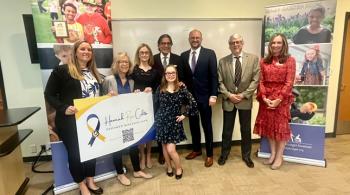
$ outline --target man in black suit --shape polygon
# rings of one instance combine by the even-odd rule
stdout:
[[[172,39],[169,34],[164,34],[159,37],[158,42],[158,47],[159,51],[161,52],[153,56],[154,60],[154,68],[159,71],[159,72],[162,76],[164,73],[164,68],[168,65],[170,64],[179,66],[181,63],[181,59],[178,55],[171,53],[171,48],[173,44]],[[161,165],[165,163],[165,161],[162,150],[162,145],[159,141],[158,144],[158,150],[159,152],[158,161]]]
[[[211,106],[215,105],[217,97],[218,84],[217,69],[217,60],[215,52],[213,50],[205,48],[201,46],[202,39],[202,35],[200,31],[195,29],[189,33],[189,41],[191,49],[182,53],[181,55],[182,63],[178,70],[179,74],[179,80],[185,83],[188,89],[193,95],[197,102],[200,113],[202,127],[204,132],[207,157],[205,161],[205,166],[208,167],[212,166],[213,162],[213,134],[211,118],[212,114]],[[192,138],[193,151],[185,157],[189,160],[202,155],[201,146],[201,138],[199,122],[199,116],[189,116],[190,127]]]
[[[179,66],[181,63],[181,57],[173,53],[171,53],[171,48],[173,44],[172,39],[169,34],[164,34],[160,36],[158,40],[158,48],[160,52],[152,57],[154,57],[154,65],[153,67],[158,70],[161,75],[163,75],[165,66],[169,65],[170,64]]]

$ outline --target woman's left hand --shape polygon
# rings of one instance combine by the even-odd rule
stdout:
[[[183,115],[179,115],[181,116],[176,116],[176,122],[180,122],[185,119],[185,116]]]

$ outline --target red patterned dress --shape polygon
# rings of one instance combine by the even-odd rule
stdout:
[[[261,137],[265,137],[279,141],[286,141],[290,139],[291,130],[289,125],[290,115],[290,106],[294,100],[294,96],[292,94],[292,89],[295,76],[296,68],[296,63],[294,57],[288,57],[284,64],[279,64],[277,58],[274,58],[272,64],[268,64],[261,60],[260,63],[261,72],[259,85],[258,90],[257,99],[259,102],[259,109],[254,129],[254,133],[260,135]],[[266,104],[262,99],[267,98],[271,100],[278,99],[282,100],[280,104],[274,109],[269,109]]]

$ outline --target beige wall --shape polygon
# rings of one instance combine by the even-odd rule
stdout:
[[[112,0],[112,19],[119,19],[146,18],[263,18],[264,14],[264,7],[274,5],[298,2],[304,2],[307,0],[215,0],[217,1],[209,0],[175,0],[177,1],[159,0],[139,1],[133,0]],[[332,54],[330,76],[328,97],[327,98],[327,109],[326,132],[330,133],[334,131],[336,101],[338,88],[338,83],[341,55],[345,13],[350,10],[350,0],[337,0],[337,6],[335,26]],[[256,113],[257,106],[255,103],[255,110],[252,111],[254,116]],[[214,117],[214,123],[217,123],[216,119]],[[237,7],[234,5],[240,5]]]

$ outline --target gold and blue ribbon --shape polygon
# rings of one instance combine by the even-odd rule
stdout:
[[[95,114],[90,114],[87,118],[87,125],[88,129],[90,132],[92,136],[88,144],[88,145],[92,146],[96,138],[98,138],[102,141],[106,140],[105,139],[105,135],[104,137],[99,131],[100,131],[100,121],[97,115]],[[91,127],[88,123],[90,119],[94,119],[92,118],[96,118],[97,120],[98,121],[95,129]]]

